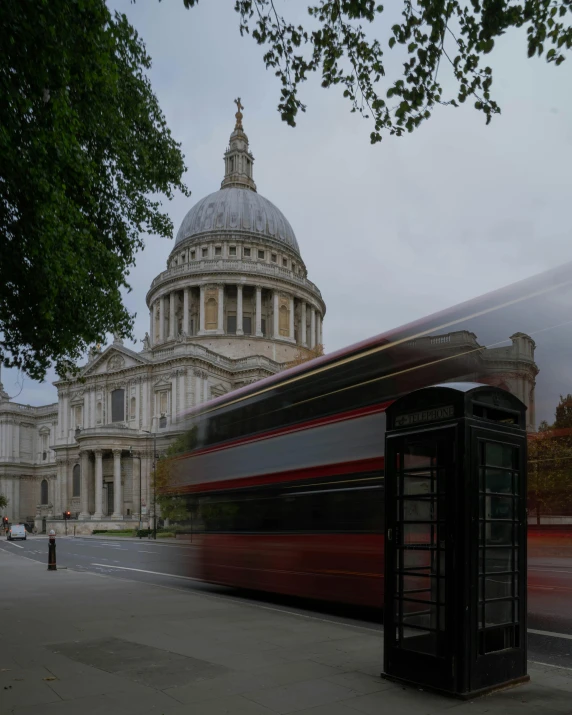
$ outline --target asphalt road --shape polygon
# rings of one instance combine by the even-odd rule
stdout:
[[[180,544],[144,539],[135,541],[72,537],[57,537],[57,567],[97,573],[180,590],[200,591],[228,599],[250,599],[260,605],[274,609],[319,614],[331,620],[346,622],[374,624],[381,629],[379,614],[365,613],[359,609],[311,603],[267,594],[253,594],[205,584],[189,577],[196,547],[191,544]],[[529,660],[572,669],[572,558],[545,558],[535,557],[529,559],[528,624],[528,644]],[[45,536],[29,536],[26,541],[8,542],[0,538],[0,548],[47,564],[48,542]]]

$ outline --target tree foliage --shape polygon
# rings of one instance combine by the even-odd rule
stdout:
[[[169,447],[163,457],[158,460],[154,487],[157,495],[156,499],[163,518],[175,523],[188,521],[191,517],[188,511],[187,501],[182,497],[170,494],[166,489],[172,484],[173,469],[176,458],[189,452],[197,445],[196,428],[191,428],[179,436]]]
[[[554,429],[561,429],[572,428],[572,395],[568,394],[566,397],[561,396],[560,401],[555,412],[555,421],[553,425]]]
[[[1,494],[0,495],[0,509],[4,509],[8,506],[9,502],[9,499],[5,496]]]
[[[572,513],[572,395],[562,396],[555,410],[555,422],[551,425],[544,421],[539,425],[538,432],[530,436],[528,448],[529,480],[529,495],[532,507],[539,523],[542,515],[554,514],[559,515]]]
[[[288,20],[279,9],[282,5],[276,0],[235,0],[235,11],[240,15],[240,34],[251,34],[257,43],[265,48],[264,61],[267,68],[273,70],[282,85],[278,108],[284,121],[295,127],[298,112],[307,109],[299,97],[300,85],[313,73],[319,73],[323,87],[339,86],[351,104],[351,110],[374,120],[371,143],[380,142],[384,133],[399,135],[412,131],[430,117],[435,105],[457,105],[471,99],[477,110],[485,115],[487,124],[501,110],[491,93],[493,69],[482,61],[493,50],[496,40],[512,28],[525,30],[528,57],[543,56],[549,62],[559,66],[572,44],[572,28],[566,23],[572,11],[572,0],[400,0],[401,18],[390,26],[391,20],[387,21],[381,38],[375,36],[389,12],[374,0],[321,0],[308,5],[309,25],[305,27]],[[386,76],[386,52],[397,49],[404,61],[396,77]],[[445,96],[442,80],[442,70],[445,64],[450,66],[457,86],[450,96]],[[198,4],[199,0],[184,0],[185,7],[190,8]],[[394,11],[396,3],[390,6],[389,13]]]
[[[314,348],[308,349],[299,350],[296,355],[294,359],[287,364],[288,368],[305,363],[316,358],[324,355],[324,346],[321,344],[317,344]]]
[[[181,178],[185,169],[180,147],[173,139],[145,72],[152,66],[144,44],[124,15],[110,13],[104,0],[4,0],[0,6],[0,286],[0,358],[7,366],[17,366],[35,379],[42,379],[51,363],[62,376],[92,343],[102,342],[109,331],[132,337],[133,318],[122,305],[121,289],[129,289],[127,278],[137,251],[143,247],[142,232],[172,236],[172,222],[161,209],[158,193],[171,198],[175,188],[187,193]]]

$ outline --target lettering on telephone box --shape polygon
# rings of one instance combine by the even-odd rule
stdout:
[[[397,415],[395,418],[395,427],[402,427],[418,425],[426,422],[446,420],[454,417],[454,406],[444,406],[407,414]]]

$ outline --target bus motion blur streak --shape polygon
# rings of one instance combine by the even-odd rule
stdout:
[[[376,607],[383,605],[383,488],[385,408],[398,396],[427,385],[462,380],[492,384],[511,390],[528,405],[528,429],[533,435],[540,420],[549,419],[560,395],[572,391],[563,381],[571,352],[572,263],[294,368],[201,405],[183,416],[195,439],[195,448],[174,460],[166,493],[185,502],[187,518],[179,522],[179,529],[192,529],[197,545],[197,572],[191,575],[217,584]]]

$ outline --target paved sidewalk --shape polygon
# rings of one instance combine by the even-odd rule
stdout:
[[[552,715],[572,712],[572,671],[530,664],[532,683],[465,703],[389,683],[379,677],[382,660],[380,632],[296,614],[220,596],[200,594],[67,570],[48,572],[45,565],[0,550],[0,709],[1,715],[215,715],[266,715],[294,713],[305,715],[409,714],[424,715],[451,711],[451,715],[484,714]]]

